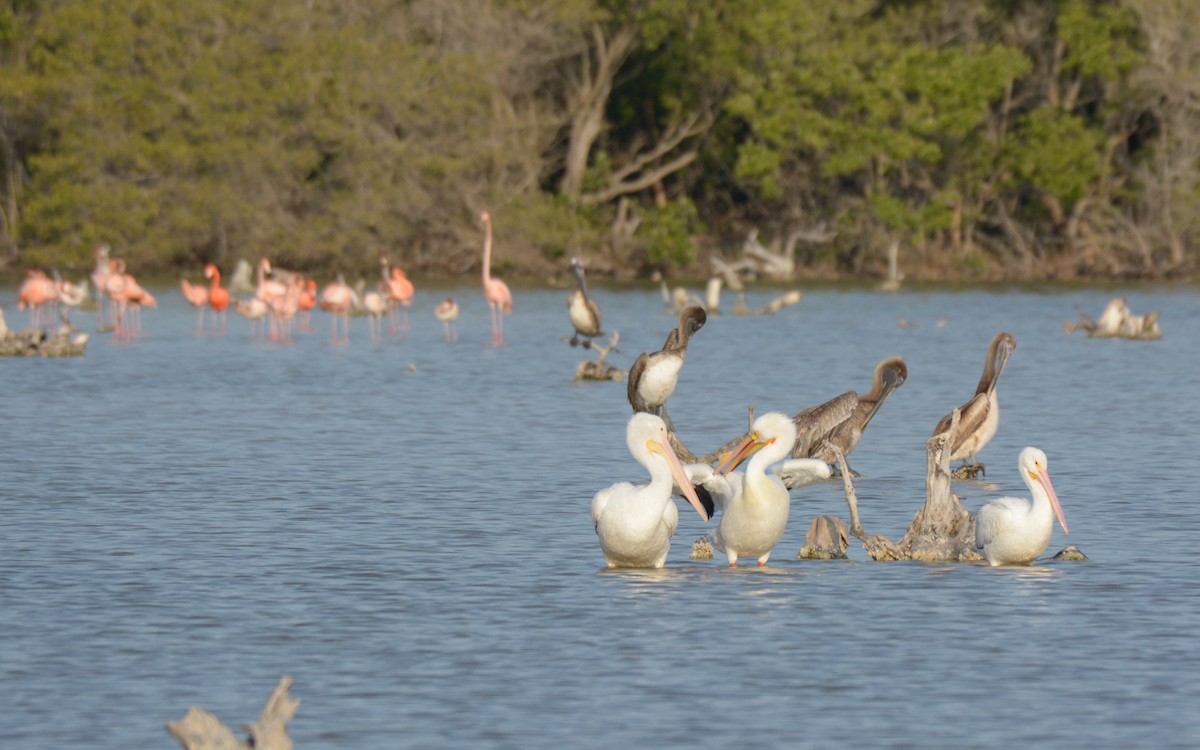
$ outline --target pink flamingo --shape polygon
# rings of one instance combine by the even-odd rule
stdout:
[[[436,318],[443,322],[446,341],[451,342],[457,341],[457,335],[455,322],[459,313],[459,307],[456,301],[452,297],[448,297],[436,306],[435,313]]]
[[[157,308],[156,300],[151,293],[137,285],[135,280],[134,287],[128,294],[129,312],[131,323],[129,327],[130,337],[142,335],[141,318],[141,311],[143,307]]]
[[[111,272],[109,253],[110,249],[107,244],[101,243],[96,248],[96,262],[91,277],[94,287],[97,291],[97,315],[96,324],[98,329],[102,327],[107,319],[106,301],[107,297],[105,290],[106,284]]]
[[[122,314],[124,309],[123,305],[126,283],[123,259],[109,259],[108,264],[108,272],[103,278],[103,286],[101,290],[110,303],[109,308],[111,315],[111,320],[106,319],[106,323],[111,325],[114,334],[119,334]]]
[[[490,214],[485,211],[480,216],[481,220],[485,225],[486,231],[482,264],[482,279],[484,295],[491,311],[493,339],[493,344],[503,344],[503,316],[512,311],[512,295],[507,285],[501,279],[491,277],[490,270],[492,242],[492,220]]]
[[[210,279],[210,287],[208,291],[208,298],[209,304],[213,311],[214,327],[224,334],[226,328],[226,313],[230,300],[229,291],[221,286],[221,273],[215,264],[210,263],[205,266],[205,277]]]
[[[140,312],[142,307],[156,307],[156,301],[152,295],[140,286],[133,276],[125,272],[125,263],[123,259],[109,260],[110,273],[105,282],[104,293],[114,302],[113,332],[115,337],[129,339],[141,334]]]
[[[284,294],[273,299],[269,305],[271,312],[271,338],[272,342],[291,343],[291,332],[294,327],[294,320],[299,307],[299,301],[304,285],[304,279],[298,274],[291,274],[286,285]]]
[[[350,312],[354,303],[355,293],[344,281],[343,274],[339,274],[336,281],[328,285],[321,293],[319,303],[320,309],[333,313],[333,321],[331,343],[349,343]],[[345,318],[345,334],[344,339],[339,340],[338,333],[339,318]]]
[[[203,285],[190,283],[186,278],[182,278],[180,284],[183,295],[192,306],[198,309],[198,317],[196,329],[196,334],[203,333],[205,312],[208,306],[209,300],[209,289]]]
[[[30,327],[37,329],[44,325],[46,317],[52,320],[51,306],[57,299],[57,291],[53,282],[40,270],[29,270],[24,281],[18,291],[18,310],[29,309]]]
[[[278,334],[278,326],[279,322],[276,317],[275,310],[276,301],[282,298],[287,293],[287,288],[282,282],[272,279],[267,279],[265,275],[273,270],[268,258],[262,257],[258,265],[255,296],[266,304],[268,308],[269,324],[271,340],[275,340]]]
[[[133,276],[125,272],[125,263],[122,258],[111,262],[114,272],[108,280],[108,292],[116,304],[116,312],[114,320],[114,336],[128,340],[141,335],[141,307],[157,307],[156,300],[151,294],[141,287]]]
[[[265,302],[269,305],[274,298],[284,295],[286,292],[286,286],[282,283],[273,279],[266,279],[265,274],[271,272],[272,268],[268,258],[264,257],[259,262],[257,274],[257,282],[255,296]]]
[[[394,337],[401,330],[407,331],[409,327],[408,313],[415,291],[414,286],[400,266],[391,267],[389,272],[390,261],[385,254],[381,259],[384,281],[391,318],[390,332]],[[399,323],[398,309],[403,308],[403,325]]]
[[[249,321],[251,337],[256,339],[263,335],[260,329],[260,324],[266,317],[269,311],[268,306],[260,299],[256,297],[246,300],[235,300],[235,310]]]
[[[299,330],[305,333],[313,333],[313,328],[311,322],[311,310],[316,307],[317,299],[317,285],[314,279],[306,279],[298,301],[298,305],[300,313],[299,324]]]
[[[373,289],[364,293],[362,299],[362,305],[369,318],[370,339],[374,343],[382,343],[383,315],[388,312],[389,305],[385,292],[377,289]]]

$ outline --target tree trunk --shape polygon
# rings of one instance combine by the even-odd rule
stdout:
[[[620,28],[609,40],[598,23],[592,26],[592,51],[583,57],[572,103],[571,128],[560,191],[573,202],[578,202],[592,147],[601,134],[605,123],[605,111],[617,72],[632,50],[636,37],[636,30],[631,27]]]
[[[930,561],[972,561],[983,559],[974,548],[975,517],[964,509],[959,499],[951,490],[950,458],[952,438],[958,427],[960,415],[956,408],[953,415],[950,429],[930,438],[927,443],[926,501],[916,515],[898,545],[908,558]]]

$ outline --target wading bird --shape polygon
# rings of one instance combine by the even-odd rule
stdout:
[[[479,216],[486,229],[482,260],[482,283],[484,295],[491,312],[493,343],[498,345],[503,343],[503,316],[512,312],[512,295],[507,285],[500,279],[492,277],[490,271],[492,243],[492,219],[489,213],[485,211]]]
[[[226,317],[230,299],[229,291],[221,286],[221,273],[215,264],[209,262],[205,269],[205,277],[210,280],[210,286],[208,292],[208,301],[213,313],[212,320],[214,329],[224,334],[226,327]]]
[[[1061,507],[1047,471],[1047,459],[1044,452],[1034,447],[1026,447],[1020,452],[1018,464],[1022,478],[1032,494],[1032,503],[1023,498],[1006,497],[991,501],[982,507],[976,516],[976,548],[980,550],[991,566],[1010,564],[1026,564],[1033,561],[1046,550],[1053,532],[1053,524],[1056,517],[1065,534],[1069,533]]]
[[[343,275],[339,273],[337,279],[323,289],[318,303],[321,309],[332,313],[333,317],[331,339],[331,343],[349,343],[350,312],[355,302],[355,292],[345,283]],[[339,319],[344,319],[344,336],[339,339]]]
[[[731,567],[736,567],[739,556],[754,558],[759,566],[764,566],[785,530],[790,508],[789,491],[779,476],[765,473],[768,467],[788,456],[796,438],[796,428],[791,419],[780,412],[768,412],[755,419],[750,435],[735,450],[732,456],[717,467],[717,473],[727,475],[732,496],[724,503],[718,527],[712,537],[713,545],[725,554]],[[729,472],[747,458],[750,459],[744,475]]]
[[[408,309],[411,305],[415,290],[413,283],[408,278],[401,266],[390,266],[390,259],[384,254],[381,261],[390,317],[390,333],[394,336],[398,336],[401,331],[409,330]]]
[[[577,346],[581,344],[585,347],[591,348],[591,339],[603,335],[601,328],[601,311],[599,305],[588,294],[582,262],[577,258],[571,258],[571,271],[575,279],[577,288],[569,297],[567,302],[569,318],[574,328],[575,332],[570,341],[571,346]]]
[[[661,568],[667,558],[671,539],[678,524],[678,510],[671,495],[673,486],[678,485],[689,502],[706,522],[711,516],[711,507],[705,508],[696,494],[668,440],[667,429],[661,418],[648,414],[634,414],[627,426],[626,441],[631,454],[650,472],[650,483],[642,485],[619,483],[597,492],[592,501],[592,520],[608,567],[632,567]]]
[[[459,305],[452,297],[448,297],[436,306],[434,312],[437,319],[443,322],[444,332],[446,341],[451,342],[457,341],[456,321],[459,314]]]
[[[705,324],[707,315],[701,306],[689,306],[680,311],[677,327],[670,332],[661,350],[651,353],[643,352],[635,361],[629,372],[627,388],[627,397],[633,411],[660,414],[671,428],[670,418],[666,415],[665,404],[677,385],[678,375],[685,359],[691,336]]]
[[[798,436],[792,454],[796,458],[816,458],[831,464],[836,462],[835,454],[830,444],[836,445],[847,459],[860,441],[867,425],[890,396],[907,379],[907,367],[901,357],[888,357],[876,365],[871,390],[860,397],[855,391],[848,391],[823,404],[812,407],[795,415],[793,420],[797,427]],[[848,465],[843,470],[855,474]]]
[[[1016,346],[1015,338],[1008,333],[1000,332],[995,335],[990,343],[984,369],[973,398],[959,408],[960,419],[951,447],[951,460],[964,460],[964,466],[969,465],[980,472],[984,466],[976,461],[976,455],[983,449],[996,433],[999,422],[999,408],[996,386],[1001,373]],[[946,415],[939,421],[932,434],[937,435],[948,430],[952,421],[952,413]]]
[[[207,287],[201,284],[192,284],[187,278],[182,278],[180,282],[182,294],[189,303],[198,310],[198,315],[195,333],[199,334],[203,332],[205,316],[209,300],[209,291]]]

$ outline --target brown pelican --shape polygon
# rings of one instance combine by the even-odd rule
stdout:
[[[996,392],[997,381],[1007,361],[1016,347],[1015,337],[1001,331],[995,335],[990,344],[984,369],[973,398],[960,407],[960,420],[951,448],[951,460],[963,459],[965,467],[968,463],[982,471],[982,465],[975,460],[977,453],[994,437],[999,421],[999,407]],[[942,417],[932,434],[937,435],[948,430],[952,420],[952,413]]]
[[[601,311],[599,305],[588,295],[583,265],[578,258],[571,258],[571,270],[576,280],[577,288],[569,297],[567,302],[569,317],[576,332],[570,340],[571,346],[577,346],[581,344],[585,347],[590,347],[592,338],[603,335],[601,328]]]
[[[627,427],[627,442],[630,452],[650,472],[651,482],[640,486],[624,482],[615,484],[596,493],[592,502],[592,519],[608,567],[662,567],[668,555],[670,542],[678,523],[678,510],[671,496],[673,486],[679,486],[687,499],[706,522],[710,518],[711,507],[706,509],[697,496],[668,440],[666,427],[662,419],[654,415],[639,413],[633,415]]]
[[[689,306],[680,311],[677,327],[671,331],[661,350],[651,353],[643,352],[635,361],[629,372],[627,390],[629,403],[635,412],[647,412],[661,415],[671,428],[670,422],[665,412],[665,404],[675,388],[679,372],[685,359],[690,337],[704,325],[707,315],[701,306]]]
[[[835,444],[846,458],[854,450],[868,424],[892,393],[906,381],[907,367],[901,357],[890,357],[879,362],[875,369],[871,390],[861,397],[854,391],[849,391],[829,401],[796,414],[793,418],[799,434],[791,455],[797,458],[816,458],[831,464],[836,462],[835,453],[827,443]],[[846,466],[841,468],[853,474],[853,470]]]
[[[739,556],[753,558],[763,567],[785,530],[790,508],[789,491],[779,476],[766,474],[767,467],[787,457],[795,441],[796,429],[791,419],[779,412],[768,412],[755,419],[750,434],[727,463],[733,468],[753,454],[744,475],[718,467],[718,472],[726,475],[731,491],[727,500],[714,495],[714,499],[722,508],[720,523],[712,538],[714,546],[725,554],[731,567],[736,567]]]
[[[1022,498],[1006,497],[991,501],[981,508],[976,517],[976,546],[992,566],[1008,564],[1026,564],[1033,561],[1046,550],[1053,532],[1055,515],[1065,534],[1069,534],[1062,510],[1047,472],[1047,459],[1044,452],[1034,447],[1026,447],[1019,455],[1019,466],[1022,478],[1032,493],[1033,503]]]

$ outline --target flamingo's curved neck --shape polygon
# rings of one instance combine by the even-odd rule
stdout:
[[[482,278],[485,283],[490,281],[490,267],[492,243],[492,222],[489,220],[485,222],[486,227],[484,248],[483,253],[483,259]]]

